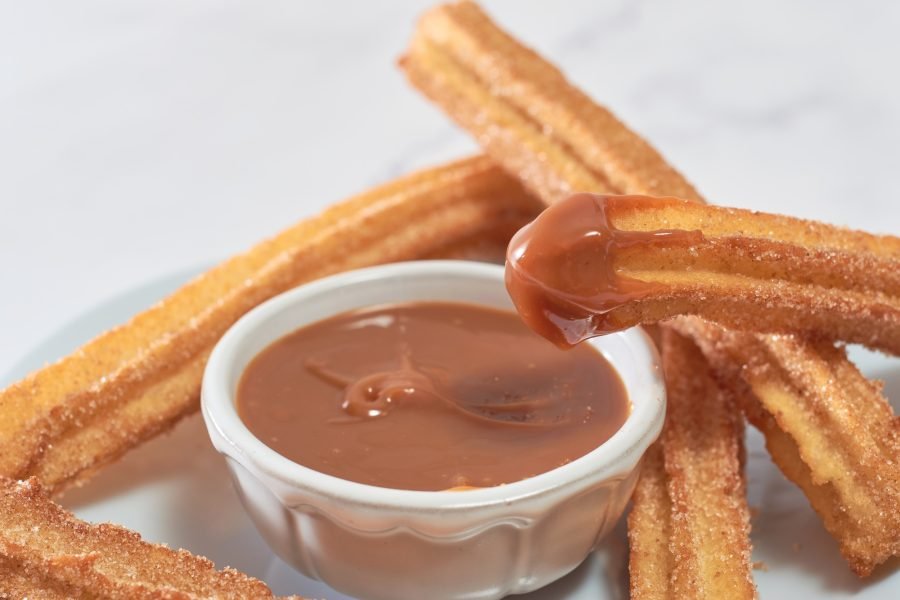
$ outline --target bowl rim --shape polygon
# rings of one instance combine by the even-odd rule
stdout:
[[[549,494],[581,483],[625,478],[634,469],[649,446],[659,435],[665,413],[666,398],[660,359],[654,344],[646,332],[638,327],[612,334],[621,337],[645,364],[643,375],[657,394],[634,399],[630,393],[631,411],[619,429],[597,448],[567,464],[526,479],[497,486],[463,491],[426,491],[389,488],[365,484],[322,473],[293,461],[275,451],[254,435],[239,417],[228,379],[242,342],[254,334],[260,324],[277,314],[291,309],[306,300],[349,285],[363,285],[385,279],[401,280],[439,275],[464,279],[489,279],[503,286],[504,270],[500,265],[461,260],[426,260],[394,263],[348,271],[303,284],[270,299],[251,310],[234,323],[214,347],[202,376],[201,410],[208,431],[216,449],[245,466],[274,478],[290,488],[304,490],[335,501],[375,507],[388,507],[407,512],[467,510],[476,507],[506,504]]]

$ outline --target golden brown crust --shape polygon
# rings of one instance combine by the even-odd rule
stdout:
[[[743,423],[730,395],[715,382],[700,350],[689,340],[669,329],[662,330],[662,354],[667,384],[668,414],[661,438],[648,456],[635,493],[629,523],[631,597],[637,599],[677,598],[754,598],[756,594],[751,575],[749,531],[749,519],[742,465]]]
[[[642,462],[641,473],[632,497],[632,508],[628,516],[629,564],[630,597],[639,600],[665,600],[672,597],[671,584],[674,561],[669,545],[672,533],[672,505],[669,495],[661,442],[657,441],[646,453]]]
[[[23,569],[19,563],[0,558],[0,599],[11,600],[25,597],[35,600],[62,600],[85,598],[89,596],[80,590],[68,585],[55,582],[42,574],[35,573],[29,574]]]
[[[756,594],[751,575],[750,527],[742,460],[743,420],[730,395],[717,385],[702,354],[693,342],[669,329],[662,331],[662,355],[667,384],[668,418],[661,437],[669,494],[672,504],[672,529],[669,547],[673,557],[672,588],[677,598],[753,598]]]
[[[619,305],[605,315],[604,321],[610,328],[625,328],[682,314],[695,314],[737,329],[774,332],[791,332],[858,343],[900,355],[900,238],[874,235],[804,220],[737,209],[720,208],[672,198],[609,197],[605,203],[607,216],[615,229],[632,232],[649,232],[660,229],[699,231],[703,239],[688,245],[678,240],[669,243],[664,239],[619,250],[613,263],[618,276],[650,284],[653,292]],[[598,266],[598,272],[607,273],[606,264]],[[601,255],[593,260],[609,260]]]
[[[746,416],[765,435],[767,448],[782,472],[802,489],[830,533],[840,542],[841,551],[858,575],[868,575],[874,567],[900,551],[900,424],[877,383],[870,382],[847,360],[843,350],[827,343],[803,344],[794,339],[767,335],[754,336],[752,342],[720,327],[694,319],[680,319],[675,327],[697,340],[723,384],[737,390]]]
[[[94,525],[81,521],[51,501],[36,480],[16,481],[0,478],[0,593],[1,597],[56,598],[106,598],[110,599],[157,598],[185,599],[202,598],[273,598],[271,590],[262,582],[231,569],[217,570],[210,561],[181,550],[177,551],[142,541],[139,535],[118,526],[106,524]]]
[[[489,154],[546,201],[553,202],[578,191],[599,192],[626,190],[630,193],[693,198],[697,192],[646,141],[623,125],[614,115],[568,82],[559,70],[492,23],[475,3],[464,1],[437,6],[423,15],[401,64],[410,81],[476,137]],[[611,135],[598,137],[598,130]]]
[[[522,224],[535,215],[539,205],[521,187],[484,157],[475,157],[408,176],[343,202],[203,274],[123,326],[108,331],[65,358],[0,391],[0,476],[21,478],[37,474],[48,489],[56,491],[86,478],[96,469],[151,436],[165,430],[198,406],[199,386],[205,358],[222,333],[246,311],[275,294],[312,279],[355,267],[458,251],[470,241],[508,231],[512,223]]]

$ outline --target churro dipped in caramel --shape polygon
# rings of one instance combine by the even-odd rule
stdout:
[[[738,329],[766,332],[790,332],[863,344],[900,355],[900,238],[873,235],[787,217],[708,206],[672,198],[577,194],[548,208],[514,237],[509,249],[506,276],[509,291],[522,317],[538,332],[560,345],[572,345],[589,337],[690,313]]]

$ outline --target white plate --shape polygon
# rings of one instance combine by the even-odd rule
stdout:
[[[272,554],[244,514],[219,455],[213,451],[199,417],[193,416],[170,433],[146,444],[103,471],[85,487],[67,493],[62,503],[85,520],[117,522],[141,533],[146,539],[207,556],[219,566],[230,565],[266,581],[276,593],[343,600],[347,597],[299,574]],[[766,570],[757,570],[754,574],[762,598],[808,597],[892,600],[900,596],[900,568],[897,560],[865,581],[855,578],[839,554],[836,546],[797,488],[785,480],[769,460],[759,435],[751,429],[748,433],[748,469],[749,501],[756,514],[753,520],[754,560],[763,562]],[[195,269],[157,280],[109,300],[77,318],[29,352],[0,379],[2,387],[50,361],[56,360],[98,333],[123,321],[173,290],[200,270]],[[575,600],[627,598],[627,550],[622,522],[604,546],[570,575],[538,592],[517,597],[523,600]],[[852,355],[866,374],[886,381],[886,392],[897,410],[900,400],[900,363],[855,348]]]

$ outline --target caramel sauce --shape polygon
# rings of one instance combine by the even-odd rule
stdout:
[[[508,248],[506,270],[507,289],[522,319],[535,331],[563,348],[570,347],[588,338],[618,330],[605,318],[609,312],[629,302],[644,298],[659,291],[660,285],[627,278],[616,272],[616,258],[622,251],[640,246],[659,244],[696,244],[703,240],[702,232],[667,229],[635,232],[616,229],[610,222],[607,205],[611,197],[583,193],[574,195],[549,207],[514,236]]]
[[[468,304],[425,302],[382,306],[349,312],[306,326],[273,343],[250,362],[238,385],[237,404],[241,419],[258,438],[285,457],[320,472],[366,484],[412,490],[463,490],[513,482],[542,473],[583,456],[604,442],[622,425],[630,410],[623,384],[615,371],[597,350],[587,345],[565,353],[531,332],[514,313]]]

